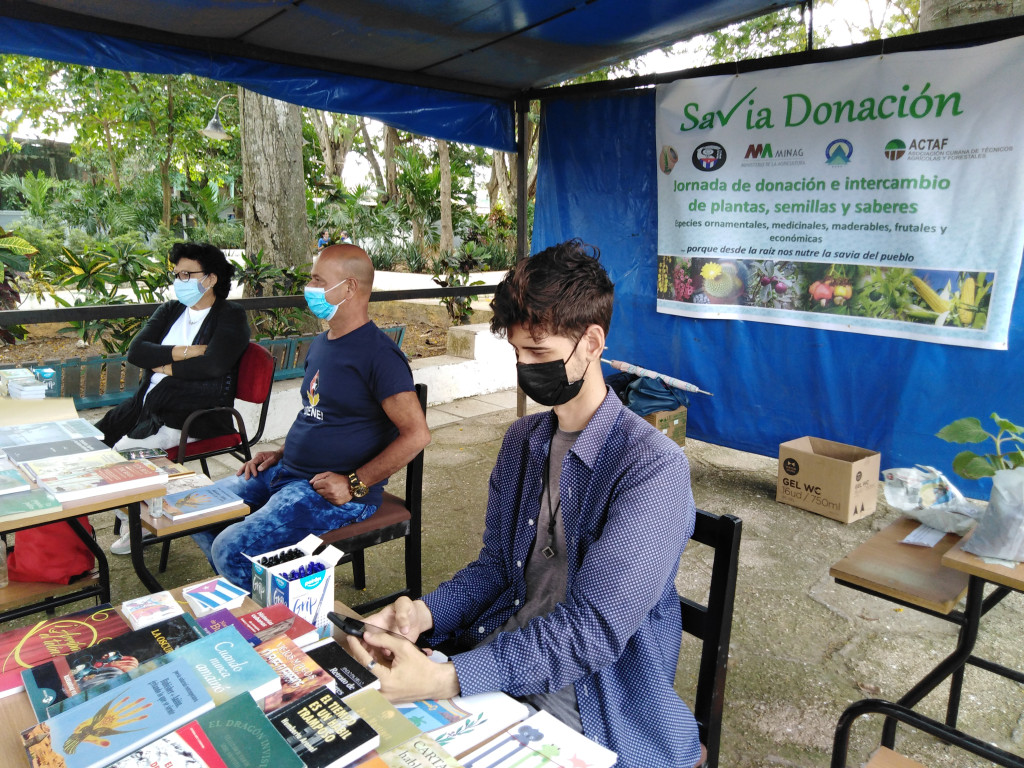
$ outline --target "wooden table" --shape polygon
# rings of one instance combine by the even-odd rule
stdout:
[[[904,517],[861,545],[831,568],[830,573],[837,582],[956,623],[960,628],[955,648],[900,699],[898,703],[911,709],[948,677],[951,681],[945,722],[952,727],[956,727],[965,667],[971,664],[1024,684],[1023,673],[972,654],[983,616],[1012,591],[1024,591],[1024,563],[1012,569],[988,564],[961,548],[966,539],[948,533],[933,549],[901,544],[900,540],[920,524],[916,521]],[[888,718],[883,728],[882,745],[891,749],[894,745],[896,721]],[[984,597],[985,582],[996,584],[996,589]],[[965,599],[963,611],[954,609],[961,599]]]
[[[123,507],[127,507],[130,519],[133,512],[138,517],[141,504],[144,499],[163,495],[166,485],[161,481],[127,491],[113,492],[62,504],[62,509],[57,512],[16,514],[0,517],[0,533],[8,533],[61,521],[67,522],[96,558],[98,567],[85,577],[67,585],[11,581],[7,587],[0,590],[0,623],[91,597],[97,597],[101,603],[110,601],[109,565],[102,549],[78,521],[77,517]]]

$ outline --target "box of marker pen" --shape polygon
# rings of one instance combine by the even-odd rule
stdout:
[[[263,606],[284,603],[297,615],[314,624],[323,638],[330,634],[327,612],[333,610],[334,598],[334,567],[344,554],[331,545],[325,546],[317,536],[310,535],[296,544],[249,558],[253,565],[253,598]],[[297,547],[305,555],[268,568],[260,565],[257,560],[292,549]],[[324,569],[311,573],[303,573],[314,563],[322,564]],[[258,590],[262,600],[257,596]]]

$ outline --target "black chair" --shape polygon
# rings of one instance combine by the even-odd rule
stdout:
[[[1004,751],[988,743],[918,713],[901,705],[878,699],[865,699],[856,702],[848,707],[839,718],[834,737],[831,768],[846,768],[851,726],[860,716],[875,713],[901,722],[947,743],[1005,768],[1024,768],[1024,758]],[[926,768],[923,764],[880,746],[863,768]]]
[[[377,610],[404,595],[414,599],[420,597],[422,592],[421,561],[421,525],[424,454],[422,450],[406,467],[405,486],[405,498],[401,499],[385,491],[381,505],[373,515],[364,521],[344,526],[321,535],[322,540],[341,549],[345,554],[340,563],[351,561],[353,566],[353,581],[356,589],[364,589],[366,583],[364,549],[400,538],[404,539],[405,588],[387,596],[355,606],[353,610],[364,614]],[[425,413],[427,405],[427,385],[415,384],[416,394]]]
[[[733,515],[715,515],[698,509],[694,532],[691,541],[714,548],[711,582],[706,605],[680,596],[683,630],[701,640],[702,644],[693,713],[698,723],[701,741],[707,750],[707,767],[714,768],[718,767],[728,658],[736,584],[742,521]]]

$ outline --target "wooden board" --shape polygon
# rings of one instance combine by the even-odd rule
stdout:
[[[68,584],[60,584],[36,582],[26,582],[10,581],[7,587],[0,589],[0,611],[5,611],[38,602],[49,597],[56,597],[99,584],[99,571],[95,569],[84,576]]]
[[[966,594],[968,579],[966,574],[942,565],[942,556],[960,540],[955,534],[947,534],[936,546],[931,548],[902,544],[901,540],[918,526],[918,522],[909,518],[901,518],[866,541],[830,568],[829,574],[837,580],[851,583],[877,593],[945,614],[949,614]]]
[[[250,508],[243,503],[230,508],[209,513],[197,515],[177,521],[172,520],[163,516],[155,517],[151,516],[147,507],[143,506],[140,516],[142,527],[158,536],[163,536],[181,533],[186,531],[201,530],[217,523],[240,519],[249,514]]]
[[[867,768],[926,768],[923,764],[892,751],[884,747],[880,747],[864,767]]]
[[[1000,565],[986,563],[977,556],[962,549],[962,545],[970,538],[974,531],[945,553],[942,558],[942,565],[972,575],[979,576],[987,581],[1014,589],[1018,591],[1024,591],[1024,563],[1018,563],[1013,569]]]

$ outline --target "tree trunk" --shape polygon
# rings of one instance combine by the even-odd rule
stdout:
[[[437,139],[440,171],[440,238],[439,249],[442,254],[455,252],[452,216],[452,198],[451,165],[448,144],[445,140]]]
[[[385,144],[384,149],[386,192],[386,200],[396,200],[398,195],[397,182],[397,166],[395,158],[395,154],[398,143],[398,136],[397,129],[390,126],[386,126],[385,131]]]
[[[372,140],[369,134],[365,118],[359,116],[359,124],[365,147],[365,157],[371,166],[378,187],[378,191],[386,189],[384,177],[377,159]]]
[[[325,181],[331,182],[336,178],[341,180],[348,153],[351,151],[358,128],[355,116],[338,114],[312,109],[306,109],[319,141],[324,167]]]
[[[964,25],[1001,18],[1008,18],[1024,11],[1019,0],[1008,2],[1004,0],[971,0],[954,2],[950,0],[921,0],[919,28],[921,32]]]
[[[262,249],[265,258],[280,268],[309,264],[313,254],[306,216],[302,153],[302,112],[298,106],[279,101],[239,88],[242,142],[243,200],[246,251],[251,255]]]

